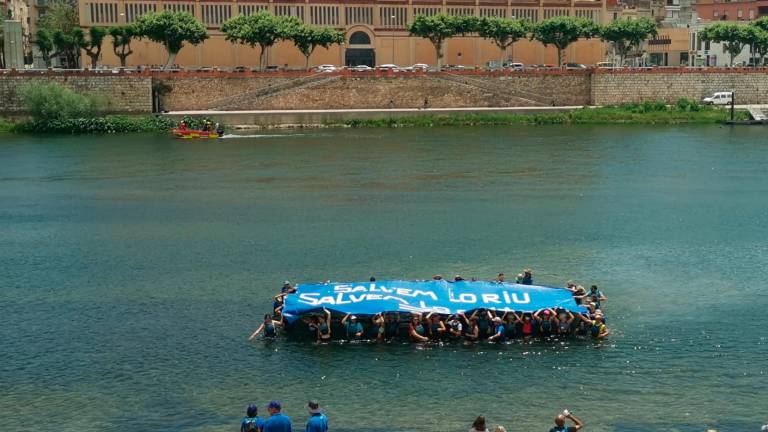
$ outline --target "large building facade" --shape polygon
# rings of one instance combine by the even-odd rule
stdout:
[[[333,27],[345,31],[347,43],[327,49],[318,48],[310,60],[312,65],[326,64],[345,65],[367,64],[371,66],[390,63],[408,65],[419,63],[436,64],[435,50],[429,41],[409,35],[406,29],[415,16],[435,14],[489,16],[512,18],[525,18],[535,22],[552,17],[567,15],[587,18],[602,24],[612,18],[607,12],[604,0],[281,0],[277,1],[227,0],[166,0],[148,1],[126,0],[85,0],[78,3],[82,27],[117,25],[132,22],[144,13],[168,10],[190,12],[209,29],[210,39],[196,47],[186,46],[177,57],[177,63],[184,67],[214,66],[225,67],[241,66],[252,67],[258,65],[259,49],[226,42],[220,30],[222,23],[235,16],[266,10],[274,14],[295,16],[312,25]],[[451,38],[446,44],[444,64],[481,67],[502,57],[500,50],[489,41],[476,37]],[[525,40],[516,43],[503,55],[506,60],[531,64],[553,64],[558,60],[554,47],[545,48],[540,43]],[[576,42],[566,50],[565,61],[592,64],[605,60],[606,51],[604,44],[597,39]],[[129,65],[159,65],[165,63],[166,55],[163,47],[145,40],[132,43],[134,54],[128,58]],[[299,68],[304,66],[304,58],[290,42],[282,42],[267,51],[268,64],[284,68]],[[108,65],[120,64],[107,42],[101,63]]]

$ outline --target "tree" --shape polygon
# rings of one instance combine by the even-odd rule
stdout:
[[[91,60],[91,67],[95,69],[98,64],[98,60],[100,56],[104,39],[108,33],[108,29],[104,27],[91,27],[88,32],[88,39],[84,41],[83,48]]]
[[[223,23],[221,30],[225,36],[225,40],[235,43],[246,44],[253,48],[257,45],[260,47],[259,68],[264,71],[266,64],[266,50],[279,41],[289,39],[294,32],[304,24],[296,17],[285,16],[277,17],[266,11],[261,11],[255,14],[247,15],[240,15]]]
[[[626,56],[633,50],[639,50],[641,43],[649,38],[658,34],[656,22],[652,19],[644,17],[636,19],[620,19],[613,21],[600,29],[600,36],[602,40],[611,43],[615,51],[619,56],[619,66],[623,65]]]
[[[762,64],[763,60],[768,53],[768,17],[762,17],[749,23],[757,30],[752,34],[752,41],[750,41],[750,45],[754,53],[758,54],[759,63]]]
[[[711,42],[722,43],[724,50],[730,55],[730,61],[729,65],[733,67],[734,58],[743,51],[744,46],[751,42],[757,27],[740,24],[730,23],[715,23],[703,29],[699,34],[702,40]]]
[[[166,11],[159,13],[148,13],[141,16],[135,21],[136,36],[140,38],[146,38],[154,42],[162,44],[166,49],[169,55],[168,59],[164,68],[169,68],[174,62],[177,55],[186,42],[196,46],[210,37],[206,28],[188,12],[175,12]]]
[[[5,66],[4,49],[1,48],[4,47],[4,24],[0,28],[0,69],[5,69]],[[0,5],[0,16],[6,17],[10,10],[6,10],[6,8],[4,5]]]
[[[435,49],[437,57],[437,70],[441,69],[444,55],[443,50],[444,44],[446,40],[454,36],[463,35],[477,31],[478,23],[477,17],[469,16],[452,16],[441,14],[431,16],[417,15],[408,29],[410,34],[427,39],[432,43]]]
[[[52,57],[64,56],[65,62],[64,66],[68,68],[79,68],[80,51],[84,43],[84,32],[77,26],[79,22],[77,4],[66,0],[57,0],[51,2],[48,6],[45,14],[39,20],[37,29],[45,31],[43,37],[48,37],[48,41],[43,39],[42,44],[48,48],[47,55],[43,53],[41,47],[41,53],[47,66],[50,67]],[[36,42],[40,49],[41,44]]]
[[[36,33],[35,38],[35,42],[40,52],[46,67],[51,67],[51,62],[52,54],[55,49],[53,42],[52,35],[48,29],[44,28],[39,28]]]
[[[531,26],[529,21],[520,19],[508,19],[496,17],[485,17],[479,20],[477,32],[479,36],[492,41],[501,51],[500,65],[503,65],[505,60],[507,48],[522,38],[525,38],[531,30]]]
[[[317,27],[301,25],[295,28],[290,38],[306,59],[305,66],[306,70],[310,70],[310,57],[314,50],[319,46],[328,49],[331,45],[340,44],[345,41],[345,37],[344,33],[328,27]]]
[[[592,21],[587,19],[567,16],[560,16],[545,20],[535,25],[533,31],[531,39],[537,40],[546,46],[553,45],[558,49],[558,65],[562,67],[563,52],[569,45],[581,38],[591,38],[599,34],[599,26]]]
[[[109,35],[111,36],[112,40],[113,51],[120,60],[121,67],[126,67],[126,60],[133,52],[130,45],[132,40],[136,35],[136,30],[134,26],[129,24],[130,25],[126,25],[111,27],[109,29]]]

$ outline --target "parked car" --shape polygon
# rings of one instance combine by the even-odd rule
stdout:
[[[399,70],[399,68],[397,65],[393,64],[383,64],[376,67],[380,70],[388,70],[395,71],[395,72]]]
[[[509,69],[513,71],[523,71],[525,67],[523,63],[515,62],[511,63],[509,63],[505,66]]]
[[[564,66],[566,70],[584,70],[588,68],[585,65],[577,63],[565,63]]]
[[[249,69],[244,66],[237,66],[233,68],[233,72],[245,72]]]
[[[619,67],[618,66],[611,62],[599,62],[595,64],[596,69],[597,68],[604,69],[613,69],[617,67]]]
[[[265,72],[275,72],[279,71],[279,67],[276,65],[269,65],[265,68]]]
[[[339,70],[336,66],[329,64],[325,64],[317,67],[315,68],[316,72],[326,73],[330,73],[335,72]]]
[[[410,67],[415,71],[421,71],[425,72],[429,70],[430,68],[430,66],[426,64],[419,63],[414,65]]]
[[[354,72],[367,72],[375,70],[371,67],[367,65],[355,65],[357,66],[350,67],[350,70]]]
[[[727,105],[731,104],[733,99],[732,97],[733,93],[731,92],[715,92],[712,96],[704,98],[702,101],[704,104],[713,105]]]

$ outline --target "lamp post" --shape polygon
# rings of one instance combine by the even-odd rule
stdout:
[[[392,14],[391,18],[391,22],[390,22],[392,34],[392,63],[394,66],[395,52],[395,22],[396,16]]]

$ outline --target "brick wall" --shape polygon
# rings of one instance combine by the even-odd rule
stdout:
[[[734,91],[737,104],[768,104],[768,73],[761,69],[718,69],[702,70],[682,68],[678,70],[663,69],[646,71],[627,71],[605,72],[597,71],[593,74],[591,87],[593,105],[611,105],[652,100],[659,100],[672,103],[681,98],[699,100],[720,91]]]
[[[114,112],[127,113],[148,113],[152,111],[152,80],[150,76],[76,73],[61,73],[48,72],[32,74],[0,74],[0,112],[11,113],[24,112],[24,107],[18,93],[20,86],[29,83],[40,83],[57,82],[79,93],[91,93],[105,95],[110,99],[110,110]]]

